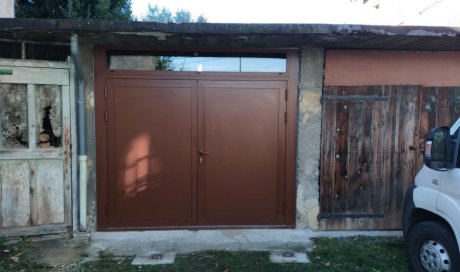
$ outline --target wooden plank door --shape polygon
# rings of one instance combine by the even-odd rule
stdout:
[[[322,229],[400,229],[404,193],[413,182],[416,174],[423,164],[422,152],[426,135],[431,127],[451,124],[460,114],[460,90],[456,88],[423,88],[419,86],[385,86],[371,87],[328,87],[324,90],[322,147],[320,189],[320,225]]]
[[[196,144],[197,140],[196,129],[197,111],[196,80],[155,80],[133,79],[108,79],[107,84],[107,141],[108,149],[107,160],[108,204],[107,208],[108,228],[121,228],[192,225],[196,224]]]
[[[416,133],[418,125],[418,97],[420,88],[411,86],[392,87],[334,87],[326,88],[324,92],[322,140],[321,175],[320,180],[320,224],[322,229],[391,229],[400,227],[400,210],[404,189],[408,187],[415,172],[415,164],[417,153],[408,148],[416,143]]]
[[[201,150],[199,168],[198,197],[198,225],[280,225],[284,223],[285,150],[286,81],[199,81],[199,149]]]
[[[14,236],[48,234],[66,232],[72,229],[71,165],[71,111],[73,83],[70,65],[63,63],[35,63],[14,60],[16,61],[0,61],[0,69],[11,72],[0,76],[0,236]]]

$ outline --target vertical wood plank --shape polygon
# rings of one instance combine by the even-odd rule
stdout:
[[[36,121],[35,123],[36,117],[36,102],[35,104],[36,98],[35,100],[36,92],[36,86],[33,84],[28,84],[27,87],[27,94],[28,126],[28,127],[29,148],[35,150],[37,141],[35,132],[36,128]]]
[[[62,132],[63,136],[62,141],[62,147],[64,151],[64,163],[63,167],[64,189],[64,205],[65,223],[71,223],[72,206],[71,185],[71,146],[71,134],[72,136],[71,129],[70,102],[70,90],[69,86],[62,86],[61,89],[62,95],[61,99],[62,103]]]
[[[436,89],[436,111],[435,109],[436,117],[435,126],[450,126],[452,123],[450,111],[451,100],[450,102],[451,95],[448,93],[452,90],[449,88],[443,87],[439,87],[437,88]]]
[[[400,131],[399,130],[401,123],[403,123],[407,120],[402,120],[401,113],[401,99],[402,94],[399,86],[391,86],[390,90],[392,98],[391,99],[392,114],[393,120],[392,133],[393,131],[391,146],[389,146],[389,151],[391,155],[391,164],[389,170],[389,178],[386,185],[385,205],[385,222],[387,227],[390,228],[393,226],[392,221],[396,217],[392,214],[396,207],[397,209],[397,204],[395,198],[395,187],[398,183],[399,159],[400,155],[399,144]]]
[[[37,160],[35,163],[35,180],[36,188],[34,191],[34,195],[35,203],[33,204],[37,211],[33,214],[33,221],[35,225],[63,223],[64,221],[64,189],[63,164],[62,160]]]
[[[450,91],[450,101],[452,101],[451,107],[451,111],[450,113],[452,117],[452,122],[455,122],[460,116],[460,87],[452,87]]]
[[[333,189],[334,182],[334,178],[332,174],[335,170],[335,145],[336,107],[336,103],[331,101],[332,102],[323,103],[322,119],[321,148],[320,181],[320,208],[322,213],[332,213],[333,211],[332,204],[334,187]],[[326,87],[323,94],[334,94],[334,90]]]
[[[336,145],[334,157],[335,161],[333,195],[333,213],[342,213],[346,212],[346,195],[345,178],[347,175],[347,169],[348,141],[349,119],[349,103],[340,101],[336,103],[336,127],[334,128]],[[341,95],[346,94],[345,89],[340,91]]]
[[[356,204],[358,207],[360,213],[371,213],[372,207],[372,194],[373,186],[371,178],[373,155],[371,148],[372,138],[372,125],[373,113],[372,109],[375,105],[383,102],[376,102],[374,103],[362,103],[362,114],[361,118],[362,128],[362,138],[360,152],[358,159],[359,167],[356,173],[358,176],[360,181],[357,187],[355,187],[355,196],[358,200]],[[370,87],[365,89],[365,93],[369,95],[375,95],[373,88]]]
[[[373,185],[372,210],[376,213],[384,213],[385,217],[385,202],[388,198],[388,193],[389,191],[387,185],[391,177],[390,172],[392,168],[392,152],[391,148],[393,144],[394,136],[393,126],[395,118],[392,106],[394,101],[394,97],[391,93],[391,89],[381,86],[378,91],[381,95],[389,97],[389,100],[382,103],[375,103],[373,110],[373,137],[372,141],[373,145],[372,152],[373,150],[373,171],[372,175],[373,179]],[[384,229],[389,227],[385,224],[387,220],[384,216],[383,220],[378,221],[379,223],[379,228]]]
[[[394,149],[395,155],[394,160],[393,177],[391,187],[391,195],[388,196],[393,198],[388,216],[391,223],[391,228],[399,228],[401,225],[401,219],[404,194],[412,182],[416,172],[415,166],[417,152],[409,148],[418,144],[418,137],[415,137],[418,127],[419,117],[418,119],[419,107],[420,87],[414,86],[402,86],[397,88],[398,92],[397,108],[396,113],[397,119],[395,129],[397,135],[395,141]]]
[[[30,209],[30,225],[32,226],[39,225],[36,221],[40,217],[40,213],[39,208],[37,204],[38,203],[37,194],[37,187],[36,168],[37,170],[36,161],[38,160],[30,160],[29,162],[30,178]]]
[[[347,174],[346,183],[347,213],[367,213],[368,209],[367,205],[369,201],[368,182],[369,184],[369,172],[370,168],[368,162],[369,156],[370,128],[371,102],[365,101],[361,101],[359,102],[349,103],[349,126],[348,143]],[[368,89],[362,87],[354,90],[353,95],[371,95]]]
[[[425,87],[421,88],[420,101],[419,125],[418,136],[418,148],[424,148],[425,142],[426,137],[430,129],[435,125],[436,121],[436,88],[432,87]],[[423,157],[421,153],[416,159],[416,168],[419,169],[423,166]]]
[[[397,117],[396,114],[396,110],[397,92],[392,86],[383,86],[383,92],[390,98],[382,113],[382,117],[385,121],[385,125],[383,128],[379,126],[379,131],[381,134],[381,150],[380,157],[381,163],[379,170],[381,174],[380,191],[381,196],[380,203],[384,216],[381,227],[385,229],[390,229],[391,227],[390,220],[388,216],[393,198],[391,197],[392,175],[394,167],[393,158],[395,156],[394,147],[396,138],[395,125]]]
[[[0,161],[0,165],[1,205],[0,209],[1,211],[1,217],[0,219],[2,227],[20,227],[29,226],[30,206],[29,175],[29,165],[27,161],[23,160],[16,160],[8,161]]]

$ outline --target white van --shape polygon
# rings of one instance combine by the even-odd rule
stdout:
[[[435,272],[454,271],[460,271],[460,160],[459,156],[460,140],[460,117],[451,128],[441,127],[431,129],[426,141],[424,159],[425,164],[415,177],[415,183],[406,193],[403,214],[403,230],[408,258],[411,269],[416,272],[423,271]]]

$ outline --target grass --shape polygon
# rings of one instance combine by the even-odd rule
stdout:
[[[375,272],[382,271],[409,271],[404,250],[403,238],[380,238],[358,237],[350,238],[337,238],[333,239],[325,238],[315,240],[315,249],[309,257],[311,262],[309,267],[309,271],[370,271]]]
[[[18,242],[13,244],[8,244],[6,239],[0,237],[0,272],[19,271],[50,271],[49,267],[34,262],[38,257],[39,252],[34,244],[27,241],[27,239],[22,239]]]
[[[270,263],[267,252],[238,252],[216,251],[194,253],[183,255],[177,255],[174,265],[144,266],[131,266],[132,257],[119,258],[114,256],[109,252],[100,252],[100,260],[86,263],[80,263],[72,266],[59,268],[59,271],[124,271],[186,272],[199,271],[208,272],[277,271],[327,271],[364,271],[368,272],[387,271],[408,271],[402,238],[389,237],[385,238],[353,237],[349,238],[319,238],[315,240],[313,250],[309,254],[310,264],[274,264]],[[33,255],[28,255],[35,250],[33,243],[24,242],[20,245],[8,246],[0,241],[1,254],[0,263],[0,271],[49,271],[53,268],[33,263]],[[19,259],[11,258],[20,254]]]

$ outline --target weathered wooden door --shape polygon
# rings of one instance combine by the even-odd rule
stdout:
[[[285,218],[284,204],[285,190],[285,141],[286,81],[200,80],[157,80],[125,78],[121,79],[110,79],[106,80],[107,172],[107,228],[141,228],[187,226],[243,225],[283,225]]]
[[[70,64],[62,63],[50,63],[44,64],[35,62],[11,61],[1,60],[0,65],[0,187],[0,236],[15,236],[57,233],[71,230],[71,117],[70,112],[71,75]]]
[[[320,190],[320,225],[322,229],[401,229],[401,217],[404,193],[412,183],[416,173],[423,164],[421,152],[426,134],[430,127],[450,124],[460,113],[460,92],[454,88],[423,88],[419,86],[371,86],[367,87],[328,87],[324,90],[323,101],[323,115]]]

